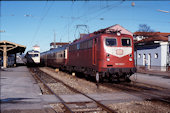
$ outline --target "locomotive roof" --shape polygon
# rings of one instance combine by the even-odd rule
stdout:
[[[34,50],[30,50],[26,53],[32,53],[30,52],[35,53],[39,53],[39,51]]]
[[[110,34],[111,36],[111,34],[116,35],[116,33],[99,33],[101,32],[97,33],[93,32],[95,33],[88,34],[83,36],[83,37],[73,41],[70,45],[72,45],[86,40],[89,40],[100,35],[106,35]],[[120,34],[123,35],[130,36],[132,35],[126,34]]]
[[[115,25],[111,26],[104,29],[101,29],[92,33],[84,35],[83,37],[78,39],[74,40],[72,44],[73,44],[86,40],[93,38],[95,36],[97,36],[103,34],[117,34],[115,33],[120,32],[122,36],[123,34],[133,36],[133,33],[132,33],[118,24]]]
[[[46,51],[41,53],[41,55],[53,53],[58,52],[64,50],[65,50],[68,45],[63,45],[65,46],[60,47],[50,50]]]

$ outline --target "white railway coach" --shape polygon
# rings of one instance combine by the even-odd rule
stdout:
[[[31,50],[27,52],[25,56],[26,60],[26,63],[29,64],[40,64],[40,52],[39,51]]]

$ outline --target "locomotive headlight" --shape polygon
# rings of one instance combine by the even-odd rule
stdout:
[[[132,57],[132,54],[128,55],[131,57]]]
[[[108,57],[111,55],[107,54],[107,58]]]
[[[117,32],[117,36],[120,36],[122,34],[119,32]]]
[[[132,61],[132,58],[129,58],[129,61]]]
[[[110,58],[105,59],[108,61],[110,61]]]

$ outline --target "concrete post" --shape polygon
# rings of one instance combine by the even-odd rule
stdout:
[[[17,63],[16,61],[17,59],[16,55],[17,56],[15,52],[15,56],[14,66],[15,68]]]
[[[3,67],[6,68],[7,66],[7,49],[6,44],[3,48]]]

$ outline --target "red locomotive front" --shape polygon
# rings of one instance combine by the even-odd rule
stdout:
[[[136,70],[134,63],[134,52],[133,41],[133,37],[129,35],[117,33],[118,34],[103,34],[99,39],[101,43],[99,49],[100,47],[100,56],[98,64],[99,65],[98,72],[102,72],[103,74],[100,76],[106,76],[110,78],[118,78],[116,79],[123,78],[128,79]]]

